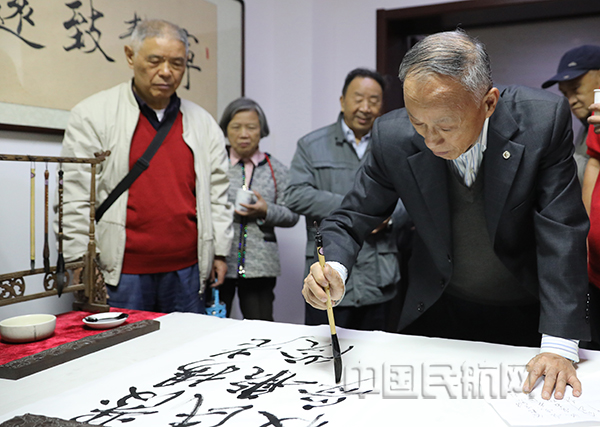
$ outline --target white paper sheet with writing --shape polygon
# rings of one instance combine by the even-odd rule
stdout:
[[[488,402],[510,426],[544,426],[576,424],[600,426],[600,371],[590,375],[580,375],[580,381],[584,384],[582,396],[577,398],[572,395],[572,388],[568,386],[563,400],[557,400],[553,397],[549,400],[543,400],[541,396],[542,384],[540,380],[530,395],[522,393],[509,393],[506,399],[487,400]]]
[[[134,368],[107,374],[106,378],[94,382],[89,385],[18,410],[17,414],[32,413],[106,426],[230,426],[284,425],[289,426],[319,426],[327,424],[336,416],[335,406],[347,406],[370,389],[361,389],[359,384],[335,384],[328,326],[306,329],[311,335],[289,335],[290,325],[259,322],[240,322],[234,326],[188,343],[162,355],[137,364]],[[342,345],[343,357],[352,351],[352,346]]]
[[[50,398],[43,399],[0,415],[0,422],[25,413],[31,413],[107,426],[144,426],[305,427],[375,425],[390,425],[391,420],[401,420],[404,425],[442,425],[450,427],[502,427],[506,424],[483,397],[489,395],[501,400],[512,390],[519,390],[524,378],[522,372],[527,361],[538,352],[534,349],[450,340],[338,329],[344,368],[341,384],[335,384],[331,348],[331,337],[328,325],[317,327],[256,321],[227,321],[230,325],[196,339],[174,345],[172,349],[152,358],[142,359],[127,369],[112,371],[103,364],[106,376],[77,388],[70,388]],[[163,317],[159,332],[138,339],[159,346],[167,333],[183,331],[192,324],[202,323],[204,331],[221,320],[203,316],[178,313]],[[133,340],[91,355],[91,370],[94,360],[139,351],[138,343]],[[41,373],[47,382],[70,375],[69,363]],[[35,386],[34,375],[28,383]]]

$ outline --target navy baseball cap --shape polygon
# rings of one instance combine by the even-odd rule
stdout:
[[[600,69],[600,46],[592,45],[584,45],[567,51],[562,57],[557,68],[557,74],[542,84],[541,88],[547,88],[559,82],[572,80],[581,76],[591,70],[595,70]]]

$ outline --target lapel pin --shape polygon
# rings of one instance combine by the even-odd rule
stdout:
[[[502,155],[504,159],[509,159],[511,155],[509,151],[504,151]]]

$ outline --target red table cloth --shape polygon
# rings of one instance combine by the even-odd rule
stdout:
[[[12,343],[0,342],[0,365],[25,357],[35,354],[48,349],[54,348],[66,343],[75,341],[85,337],[91,336],[105,331],[90,328],[83,323],[82,318],[95,313],[80,311],[71,311],[57,316],[56,323],[56,327],[53,335],[43,340],[29,343]],[[130,315],[124,324],[137,322],[143,320],[154,319],[166,314],[117,308],[111,308],[110,311],[126,313]]]

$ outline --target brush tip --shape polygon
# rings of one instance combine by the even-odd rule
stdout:
[[[341,352],[338,338],[336,334],[332,334],[332,352],[334,360],[334,366],[335,378],[336,384],[340,384],[342,373],[343,368],[342,363]]]
[[[342,361],[340,356],[334,358],[334,363],[335,381],[337,385],[341,382],[342,372]]]

